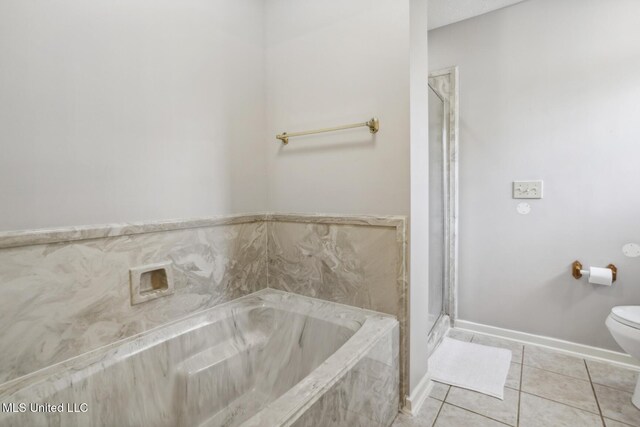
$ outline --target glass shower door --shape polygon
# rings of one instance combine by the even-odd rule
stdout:
[[[428,312],[428,330],[431,331],[444,311],[445,261],[445,218],[446,204],[445,155],[446,151],[445,102],[430,86],[428,102],[429,118],[429,232],[429,289]]]

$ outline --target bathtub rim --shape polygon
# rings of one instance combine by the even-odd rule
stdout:
[[[399,322],[394,316],[384,315],[379,318],[373,317],[368,317],[362,327],[337,350],[299,382],[275,400],[267,405],[259,412],[238,426],[241,427],[257,427],[268,425],[283,427],[289,427],[338,382],[368,353],[377,345],[382,337],[397,327],[399,333]],[[400,371],[399,367],[399,334],[396,347],[398,352],[392,355],[398,371],[398,388]],[[297,396],[310,389],[314,392],[301,398]],[[260,414],[272,415],[268,418],[259,417]],[[312,377],[321,377],[319,381],[312,381]],[[378,330],[369,331],[379,325]],[[378,315],[383,313],[373,312]]]
[[[347,321],[360,321],[360,326],[344,344],[304,378],[301,383],[349,343],[367,324],[369,319],[378,318],[383,321],[399,323],[392,315],[279,290],[266,288],[252,293],[185,316],[109,344],[0,384],[0,402],[6,402],[23,390],[43,384],[61,384],[75,382],[74,373],[103,369],[105,365],[100,362],[106,359],[109,366],[166,341],[188,332],[228,318],[236,314],[250,311],[261,307],[281,309],[296,307],[290,301],[305,301],[315,309],[310,312],[300,309],[287,311],[327,321],[353,330],[343,322],[335,322],[336,318],[331,316],[318,316],[318,312],[323,313],[324,307],[338,307],[341,314],[347,316]],[[122,347],[133,346],[140,340],[139,347],[119,351]],[[289,393],[291,389],[266,406],[263,410]],[[180,333],[170,334],[171,330],[176,330]]]

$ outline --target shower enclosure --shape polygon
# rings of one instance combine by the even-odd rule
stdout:
[[[434,348],[455,318],[457,309],[456,292],[457,268],[457,170],[458,80],[457,67],[430,73],[429,80],[429,226],[430,233],[429,244],[429,293],[428,310],[429,318],[428,325],[430,348]]]

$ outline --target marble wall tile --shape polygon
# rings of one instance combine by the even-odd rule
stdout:
[[[408,284],[406,277],[405,254],[406,241],[405,232],[405,219],[401,217],[336,217],[317,215],[268,215],[268,287],[377,311],[397,316],[400,324],[400,387],[402,397],[406,396],[408,383],[407,374],[408,340],[407,307]]]
[[[27,233],[0,236],[0,323],[5,326],[0,330],[0,383],[15,378],[195,312],[258,290],[266,287],[266,225],[249,217],[245,223],[234,217],[232,221],[189,223],[189,227],[154,224],[147,228],[142,226],[88,229],[77,232],[69,230]],[[175,286],[175,294],[134,306],[130,304],[129,268],[165,261],[172,261]],[[102,233],[116,237],[94,238]],[[80,241],[80,236],[91,237]]]
[[[50,229],[4,231],[0,232],[0,249],[25,246],[96,239],[165,231],[170,231],[226,225],[241,224],[264,221],[266,214],[238,214],[203,218],[185,219],[136,223],[130,223],[65,227]]]
[[[268,224],[269,240],[268,247],[270,287],[365,308],[375,309],[390,314],[396,314],[401,290],[388,284],[395,284],[397,260],[395,249],[395,230],[391,228],[309,223],[273,222]]]
[[[0,384],[196,312],[268,287],[395,315],[400,322],[400,398],[407,394],[408,339],[405,217],[341,216],[300,214],[251,214],[189,220],[8,232],[0,232],[0,321],[7,326],[0,331]],[[173,263],[175,294],[134,306],[130,305],[129,268],[165,261]]]

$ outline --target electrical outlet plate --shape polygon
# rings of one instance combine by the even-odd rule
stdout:
[[[543,181],[539,180],[540,181],[513,181],[513,199],[542,199],[543,195]]]

